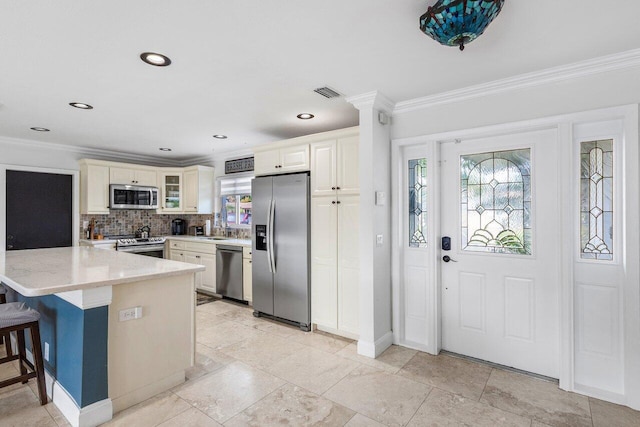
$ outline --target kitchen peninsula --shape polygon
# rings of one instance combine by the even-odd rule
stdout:
[[[185,370],[193,364],[195,344],[195,273],[204,270],[203,266],[113,251],[106,251],[89,247],[58,248],[0,252],[0,279],[10,290],[8,299],[23,301],[41,313],[40,324],[47,376],[47,390],[57,406],[73,426],[95,425],[110,420],[113,414],[183,382]]]

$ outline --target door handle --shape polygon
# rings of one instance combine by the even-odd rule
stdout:
[[[458,262],[449,256],[447,255],[444,256],[442,258],[443,261],[448,263],[449,262]]]
[[[275,244],[274,246],[275,227],[276,201],[272,199],[271,208],[270,220],[269,229],[269,240],[268,242],[269,246],[269,250],[271,261],[271,269],[272,273],[276,274]]]

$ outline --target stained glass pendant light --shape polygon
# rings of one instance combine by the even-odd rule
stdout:
[[[439,0],[432,6],[428,7],[427,11],[420,17],[420,29],[426,34],[443,45],[454,46],[459,46],[460,50],[464,50],[465,45],[474,40],[483,33],[486,28],[500,12],[505,0]]]

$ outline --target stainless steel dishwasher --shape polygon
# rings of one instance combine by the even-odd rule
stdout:
[[[241,246],[219,245],[216,245],[216,291],[223,296],[239,300],[243,300],[243,273],[242,269],[243,253]]]

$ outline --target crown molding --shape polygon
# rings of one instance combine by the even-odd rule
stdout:
[[[390,114],[394,111],[394,107],[396,104],[380,92],[374,91],[346,98],[346,102],[351,103],[356,109],[361,110],[364,108],[373,108],[384,111]]]
[[[623,52],[538,71],[468,87],[410,100],[398,102],[393,110],[394,115],[410,112],[443,104],[457,102],[519,89],[529,88],[552,83],[633,67],[640,66],[640,48]]]
[[[86,158],[123,162],[147,164],[151,164],[155,166],[162,166],[175,167],[186,166],[196,164],[193,162],[201,158],[175,159],[170,159],[159,157],[142,155],[131,153],[95,148],[54,143],[50,143],[26,139],[15,138],[0,136],[0,145],[4,144],[46,150],[60,151],[77,154],[81,157]],[[202,157],[207,159],[212,160],[212,157]]]

